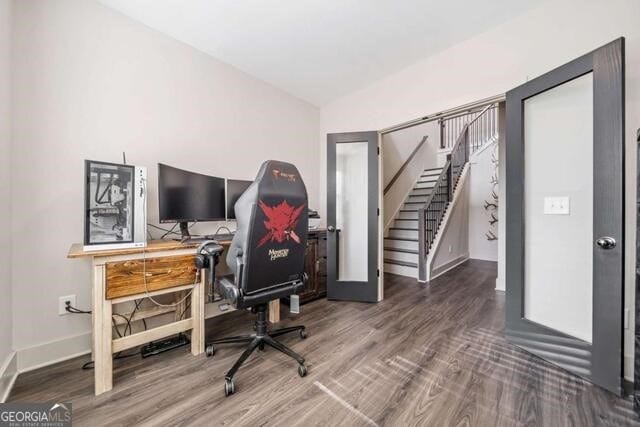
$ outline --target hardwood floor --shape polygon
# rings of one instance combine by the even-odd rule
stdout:
[[[134,357],[115,362],[114,390],[94,398],[92,372],[79,369],[90,357],[79,358],[20,375],[10,397],[11,401],[72,401],[74,425],[280,425],[426,425],[430,426],[467,425],[492,426],[531,425],[640,425],[630,399],[622,399],[548,364],[506,343],[502,335],[504,324],[504,294],[495,291],[496,263],[469,261],[426,286],[408,278],[391,275],[385,276],[385,300],[378,304],[318,301],[303,306],[301,315],[285,317],[281,325],[305,323],[310,337],[302,342],[295,333],[279,339],[307,358],[309,376],[298,377],[294,361],[272,350],[254,354],[236,375],[236,394],[228,398],[223,395],[223,375],[243,350],[238,346],[218,346],[215,358],[191,357],[186,347],[144,360]],[[213,319],[207,326],[209,337],[241,334],[250,331],[253,320],[251,313],[236,312]]]

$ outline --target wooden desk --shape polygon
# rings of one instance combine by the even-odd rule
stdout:
[[[148,247],[114,250],[84,251],[82,244],[72,244],[67,257],[71,259],[92,258],[92,354],[94,362],[95,390],[96,396],[112,389],[113,354],[128,349],[156,340],[191,330],[191,354],[198,355],[204,351],[204,324],[206,318],[232,311],[219,312],[217,303],[205,305],[206,291],[206,273],[199,276],[193,260],[198,243],[184,243],[168,240],[149,241]],[[173,293],[176,302],[167,306],[157,305],[136,312],[131,321],[137,321],[175,311],[175,321],[155,328],[113,339],[112,322],[125,323],[119,316],[113,320],[113,304]],[[273,323],[280,321],[280,303],[278,299],[269,304],[269,320]],[[191,298],[190,318],[184,318],[187,297]],[[222,246],[228,247],[231,242],[222,242]]]

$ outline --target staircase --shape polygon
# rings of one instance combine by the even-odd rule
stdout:
[[[402,206],[396,215],[384,241],[384,268],[385,272],[417,278],[421,283],[430,280],[429,264],[437,250],[437,237],[456,193],[460,178],[463,174],[472,154],[497,138],[498,126],[497,104],[492,104],[478,110],[441,119],[441,148],[450,151],[442,168],[425,169],[418,178],[414,187],[405,199]]]
[[[418,232],[418,208],[426,203],[443,168],[424,169],[412,190],[404,201],[401,208],[394,218],[393,226],[389,228],[388,237],[384,239],[384,268],[386,272],[418,278],[418,264],[419,256],[418,243],[419,239]]]

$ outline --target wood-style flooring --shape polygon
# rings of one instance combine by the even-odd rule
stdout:
[[[226,399],[223,392],[224,375],[243,349],[239,346],[218,346],[215,358],[193,357],[185,347],[147,359],[136,357],[115,361],[114,390],[97,397],[93,396],[93,372],[79,369],[89,356],[78,358],[20,375],[10,397],[11,401],[40,401],[73,402],[73,425],[160,425],[306,426],[411,425],[442,426],[476,425],[481,426],[546,425],[550,426],[639,425],[630,400],[617,397],[508,344],[504,339],[504,294],[495,291],[496,263],[471,260],[427,285],[418,284],[414,279],[391,275],[385,276],[385,300],[378,304],[318,301],[302,306],[302,314],[294,316],[283,314],[281,325],[305,323],[310,336],[302,342],[296,333],[279,339],[307,358],[309,376],[298,377],[294,361],[273,350],[255,353],[236,376],[236,394]],[[254,317],[248,312],[235,312],[211,320],[207,325],[209,337],[249,333]]]

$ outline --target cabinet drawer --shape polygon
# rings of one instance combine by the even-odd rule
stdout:
[[[134,260],[106,263],[106,298],[110,299],[139,294],[145,292],[145,284],[143,274],[146,274],[146,290],[154,291],[182,285],[192,284],[196,281],[197,270],[194,263],[194,255],[146,258],[146,268],[143,260]]]

